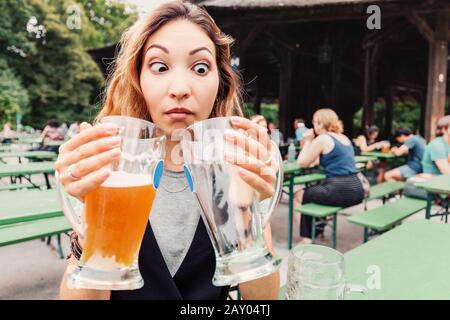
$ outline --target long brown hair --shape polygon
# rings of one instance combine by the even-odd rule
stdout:
[[[209,14],[203,9],[196,5],[186,1],[179,0],[160,5],[145,17],[139,20],[124,33],[120,42],[120,50],[115,63],[115,69],[109,77],[103,107],[97,117],[98,118],[108,115],[125,115],[137,117],[151,121],[150,113],[145,102],[139,80],[144,46],[149,37],[168,22],[178,19],[185,19],[199,26],[207,34],[214,44],[216,49],[216,59],[219,75],[219,85],[217,97],[210,117],[237,115],[242,115],[241,103],[240,78],[230,65],[230,47],[233,42],[232,38],[222,33]]]

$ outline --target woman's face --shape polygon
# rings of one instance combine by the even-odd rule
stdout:
[[[372,140],[376,140],[378,138],[379,132],[375,130],[376,131],[374,131],[369,134],[369,138]]]
[[[205,32],[195,24],[186,20],[176,20],[169,22],[154,33],[145,43],[140,79],[140,84],[153,122],[158,125],[169,135],[176,129],[184,128],[197,121],[207,119],[211,113],[218,92],[219,82],[219,76],[216,61],[216,53],[214,44]]]

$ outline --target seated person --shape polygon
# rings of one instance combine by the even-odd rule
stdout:
[[[343,133],[343,126],[336,113],[330,109],[320,109],[313,115],[313,124],[314,128],[307,131],[304,136],[305,142],[297,160],[300,167],[305,168],[316,162],[320,161],[320,165],[325,169],[326,177],[325,181],[302,190],[296,191],[294,199],[294,206],[296,207],[301,204],[313,202],[319,204],[347,207],[358,204],[363,200],[364,194],[364,190],[361,181],[358,177],[354,156],[354,151],[352,143]],[[312,217],[305,215],[301,215],[300,227],[301,243],[311,243]],[[318,233],[322,232],[318,229]]]
[[[371,152],[380,149],[384,147],[389,147],[390,143],[387,141],[377,141],[379,134],[379,127],[373,125],[365,130],[365,133],[359,136],[354,140],[355,150],[355,154],[359,155],[363,152]],[[378,164],[377,182],[382,181],[385,172],[386,162],[382,162]],[[370,160],[367,165],[367,169],[372,169],[374,165]]]
[[[426,144],[425,140],[420,135],[413,135],[409,129],[405,128],[399,128],[395,130],[394,138],[398,143],[403,144],[399,147],[395,147],[391,149],[391,152],[397,156],[402,156],[408,154],[408,159],[406,164],[388,171],[385,173],[384,178],[387,181],[402,181],[412,176],[414,176],[422,172],[422,160]]]
[[[366,129],[364,134],[361,135],[357,137],[354,141],[355,145],[357,149],[357,154],[363,152],[369,152],[380,149],[384,146],[388,144],[386,141],[377,141],[379,134],[379,129],[377,126],[373,125]]]
[[[422,161],[423,173],[421,176],[426,177],[430,177],[443,174],[450,174],[450,115],[446,115],[448,116],[443,117],[438,120],[437,126],[442,135],[434,139],[426,146],[424,154]]]
[[[49,120],[40,137],[41,141],[41,147],[39,147],[39,150],[58,152],[59,146],[50,146],[45,144],[49,142],[50,141],[58,142],[60,141],[64,141],[65,136],[63,131],[60,127],[58,122],[56,119],[53,119]]]
[[[12,128],[12,127],[11,123],[7,122],[6,124],[5,122],[3,129],[1,133],[2,143],[5,144],[11,144],[13,139],[15,135],[15,131]]]

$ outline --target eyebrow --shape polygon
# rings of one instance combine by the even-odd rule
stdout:
[[[163,46],[156,44],[152,44],[146,51],[146,52],[152,48],[157,48],[163,51],[168,54],[169,54],[169,50]],[[189,52],[189,55],[193,55],[198,52],[204,50],[208,52],[213,56],[212,52],[206,47],[201,47],[196,49],[195,49]]]

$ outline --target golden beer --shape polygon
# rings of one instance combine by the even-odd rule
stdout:
[[[81,259],[86,264],[102,264],[111,262],[123,266],[130,266],[136,261],[156,192],[151,182],[151,176],[126,173],[122,172],[112,172],[110,177],[99,187],[87,194],[85,199],[86,209],[85,213],[86,229],[86,236]]]

